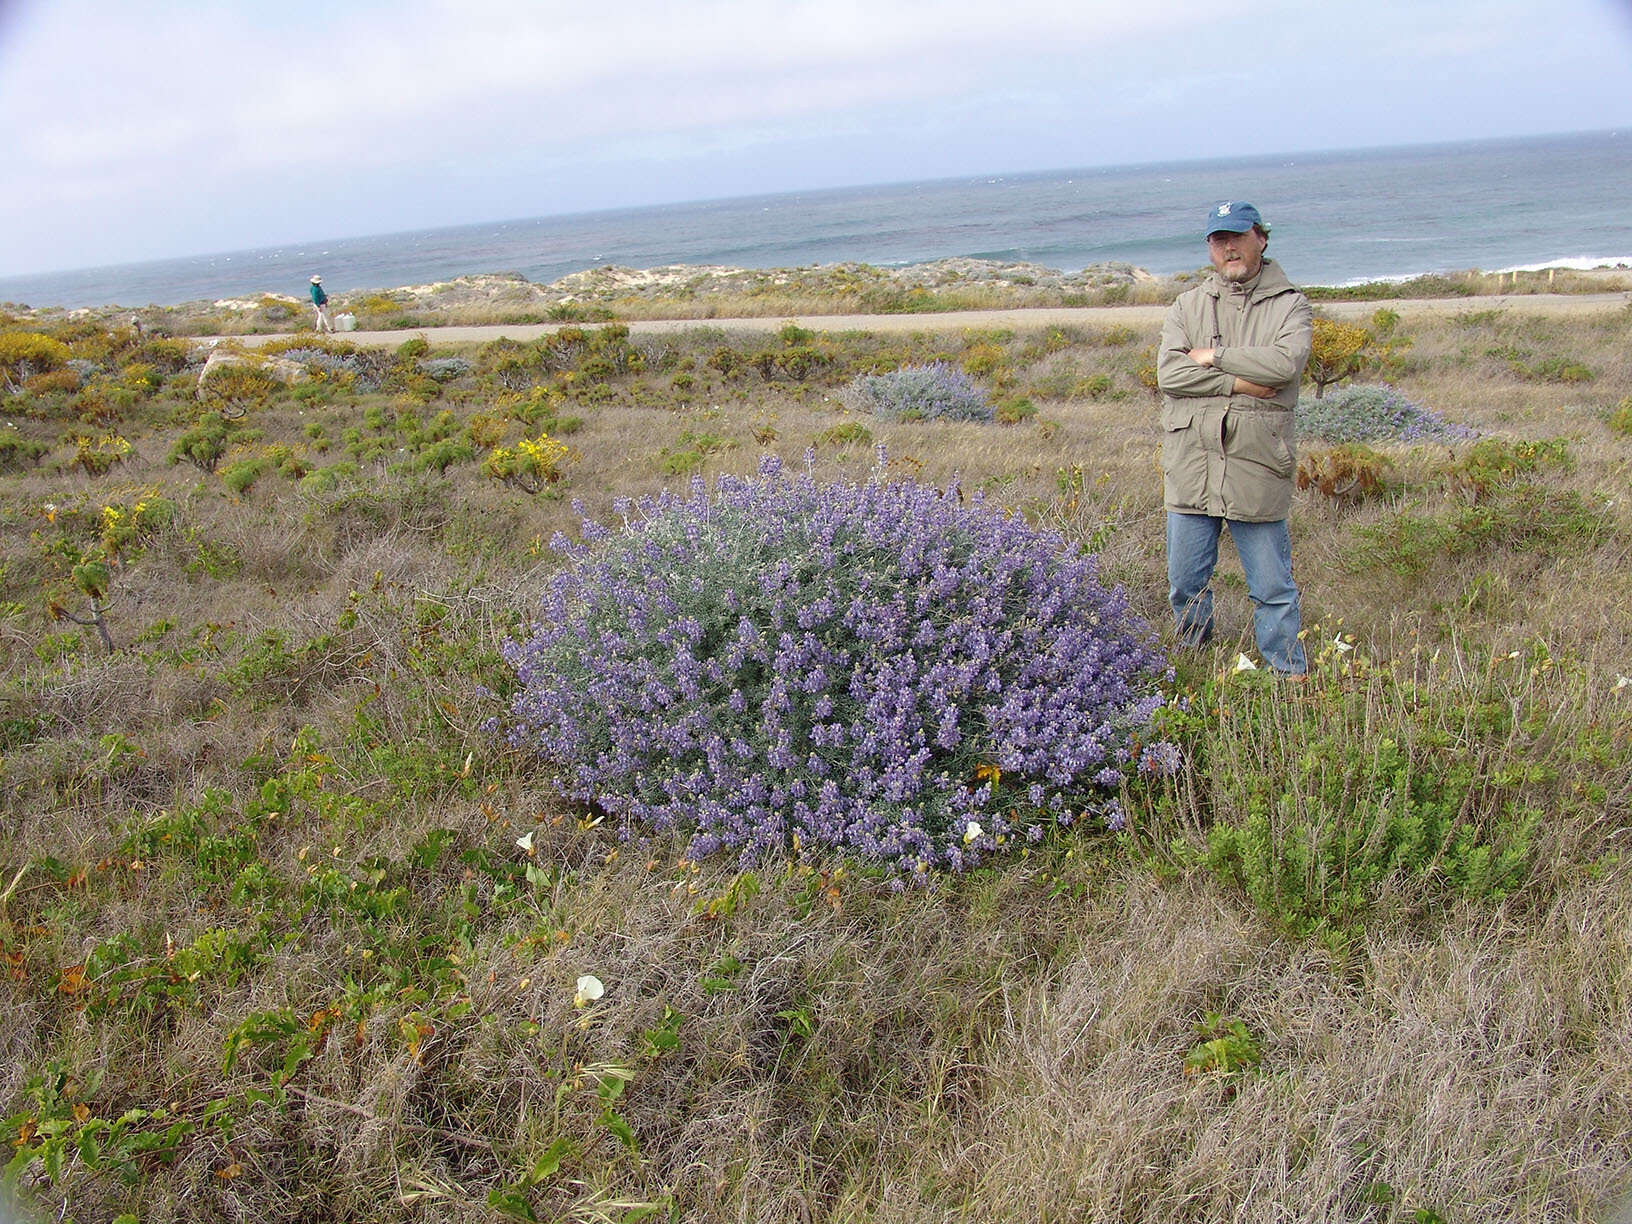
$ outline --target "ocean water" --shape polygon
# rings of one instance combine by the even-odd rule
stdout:
[[[959,255],[1032,262],[1070,272],[1098,262],[1127,262],[1159,274],[1194,269],[1206,263],[1200,231],[1207,205],[1224,197],[1255,202],[1272,228],[1271,251],[1297,283],[1331,285],[1474,268],[1491,271],[1548,266],[1631,265],[1632,131],[1396,148],[1070,170],[792,193],[567,215],[326,241],[0,280],[0,301],[63,306],[169,304],[267,292],[303,295],[310,275],[320,272],[330,292],[426,283],[472,273],[516,272],[540,284],[589,267],[712,264],[762,268],[854,261],[893,266]]]

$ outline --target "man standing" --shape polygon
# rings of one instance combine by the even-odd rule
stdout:
[[[320,276],[314,274],[310,281],[310,293],[316,315],[316,329],[319,333],[326,332],[332,333],[334,329],[328,313],[328,298],[322,286]]]
[[[1227,527],[1246,576],[1259,652],[1278,673],[1301,676],[1307,669],[1287,523],[1296,465],[1293,412],[1312,341],[1311,306],[1273,261],[1264,257],[1269,230],[1252,204],[1230,201],[1209,210],[1205,234],[1213,273],[1204,283],[1181,294],[1165,316],[1157,365],[1160,392],[1170,600],[1181,640],[1194,646],[1208,641],[1213,632],[1212,581],[1221,530]]]

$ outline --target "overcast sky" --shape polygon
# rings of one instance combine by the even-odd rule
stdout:
[[[0,0],[0,276],[620,206],[950,176],[1632,127],[1632,5],[1625,0],[1312,2],[1308,0],[1117,0],[613,0],[609,3],[508,0]]]

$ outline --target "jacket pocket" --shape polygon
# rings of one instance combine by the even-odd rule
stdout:
[[[1160,414],[1163,433],[1161,456],[1164,481],[1164,503],[1168,509],[1198,511],[1206,505],[1207,461],[1198,421],[1200,415],[1195,405],[1184,401],[1164,400]]]
[[[1279,479],[1291,479],[1297,469],[1292,413],[1258,410],[1229,413],[1232,426],[1235,457],[1263,470],[1265,475]]]
[[[1163,400],[1160,415],[1160,424],[1165,433],[1188,428],[1194,420],[1196,413],[1194,405],[1181,400]]]
[[[1230,411],[1225,428],[1225,461],[1224,498],[1227,517],[1250,521],[1271,521],[1285,518],[1289,511],[1296,463],[1290,412]]]

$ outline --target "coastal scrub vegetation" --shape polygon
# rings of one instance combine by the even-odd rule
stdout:
[[[546,284],[530,282],[517,273],[490,273],[400,289],[361,289],[330,294],[333,313],[352,315],[360,332],[403,332],[448,325],[591,325],[618,321],[737,318],[779,319],[836,314],[915,315],[991,309],[1166,305],[1207,269],[1159,278],[1123,263],[1098,264],[1070,273],[1036,264],[969,258],[954,258],[903,266],[881,267],[858,263],[771,269],[677,267],[647,270],[608,266],[587,269]],[[1621,269],[1486,273],[1475,270],[1425,275],[1398,282],[1308,287],[1308,295],[1317,302],[1437,299],[1498,300],[1519,296],[1614,293],[1632,290],[1632,271]],[[281,334],[311,317],[305,296],[264,295],[140,308],[134,316],[148,333],[190,337]],[[61,323],[81,320],[110,329],[126,324],[133,314],[125,307],[67,311],[10,309]],[[7,326],[7,304],[0,304],[0,326]]]
[[[1608,1219],[1632,1177],[1632,863],[1632,517],[1624,308],[1546,319],[1473,306],[1368,322],[1391,347],[1318,401],[1338,425],[1304,426],[1310,478],[1292,517],[1312,675],[1291,687],[1254,666],[1245,582],[1225,549],[1215,645],[1178,651],[1167,637],[1156,421],[1142,376],[1150,328],[963,330],[948,318],[909,332],[737,331],[706,323],[656,334],[571,320],[538,341],[454,347],[415,335],[378,348],[304,334],[241,358],[238,390],[182,340],[79,320],[16,317],[11,373],[0,439],[0,777],[9,800],[0,857],[0,1126],[7,1216],[68,1220],[535,1220]],[[873,732],[928,751],[920,795],[947,775],[924,872],[868,842],[869,802],[826,812],[816,771],[914,799],[854,738]],[[859,419],[844,392],[854,379],[939,364],[970,380],[1010,421]],[[756,842],[731,805],[760,778],[813,817]],[[1107,735],[1113,778],[1068,761],[1055,695]],[[949,674],[980,656],[998,679],[989,699]],[[1028,672],[1021,656],[1051,643],[1071,676]],[[1555,356],[1592,371],[1591,380],[1533,376]],[[1105,668],[1081,662],[1097,641],[1124,644]]]

